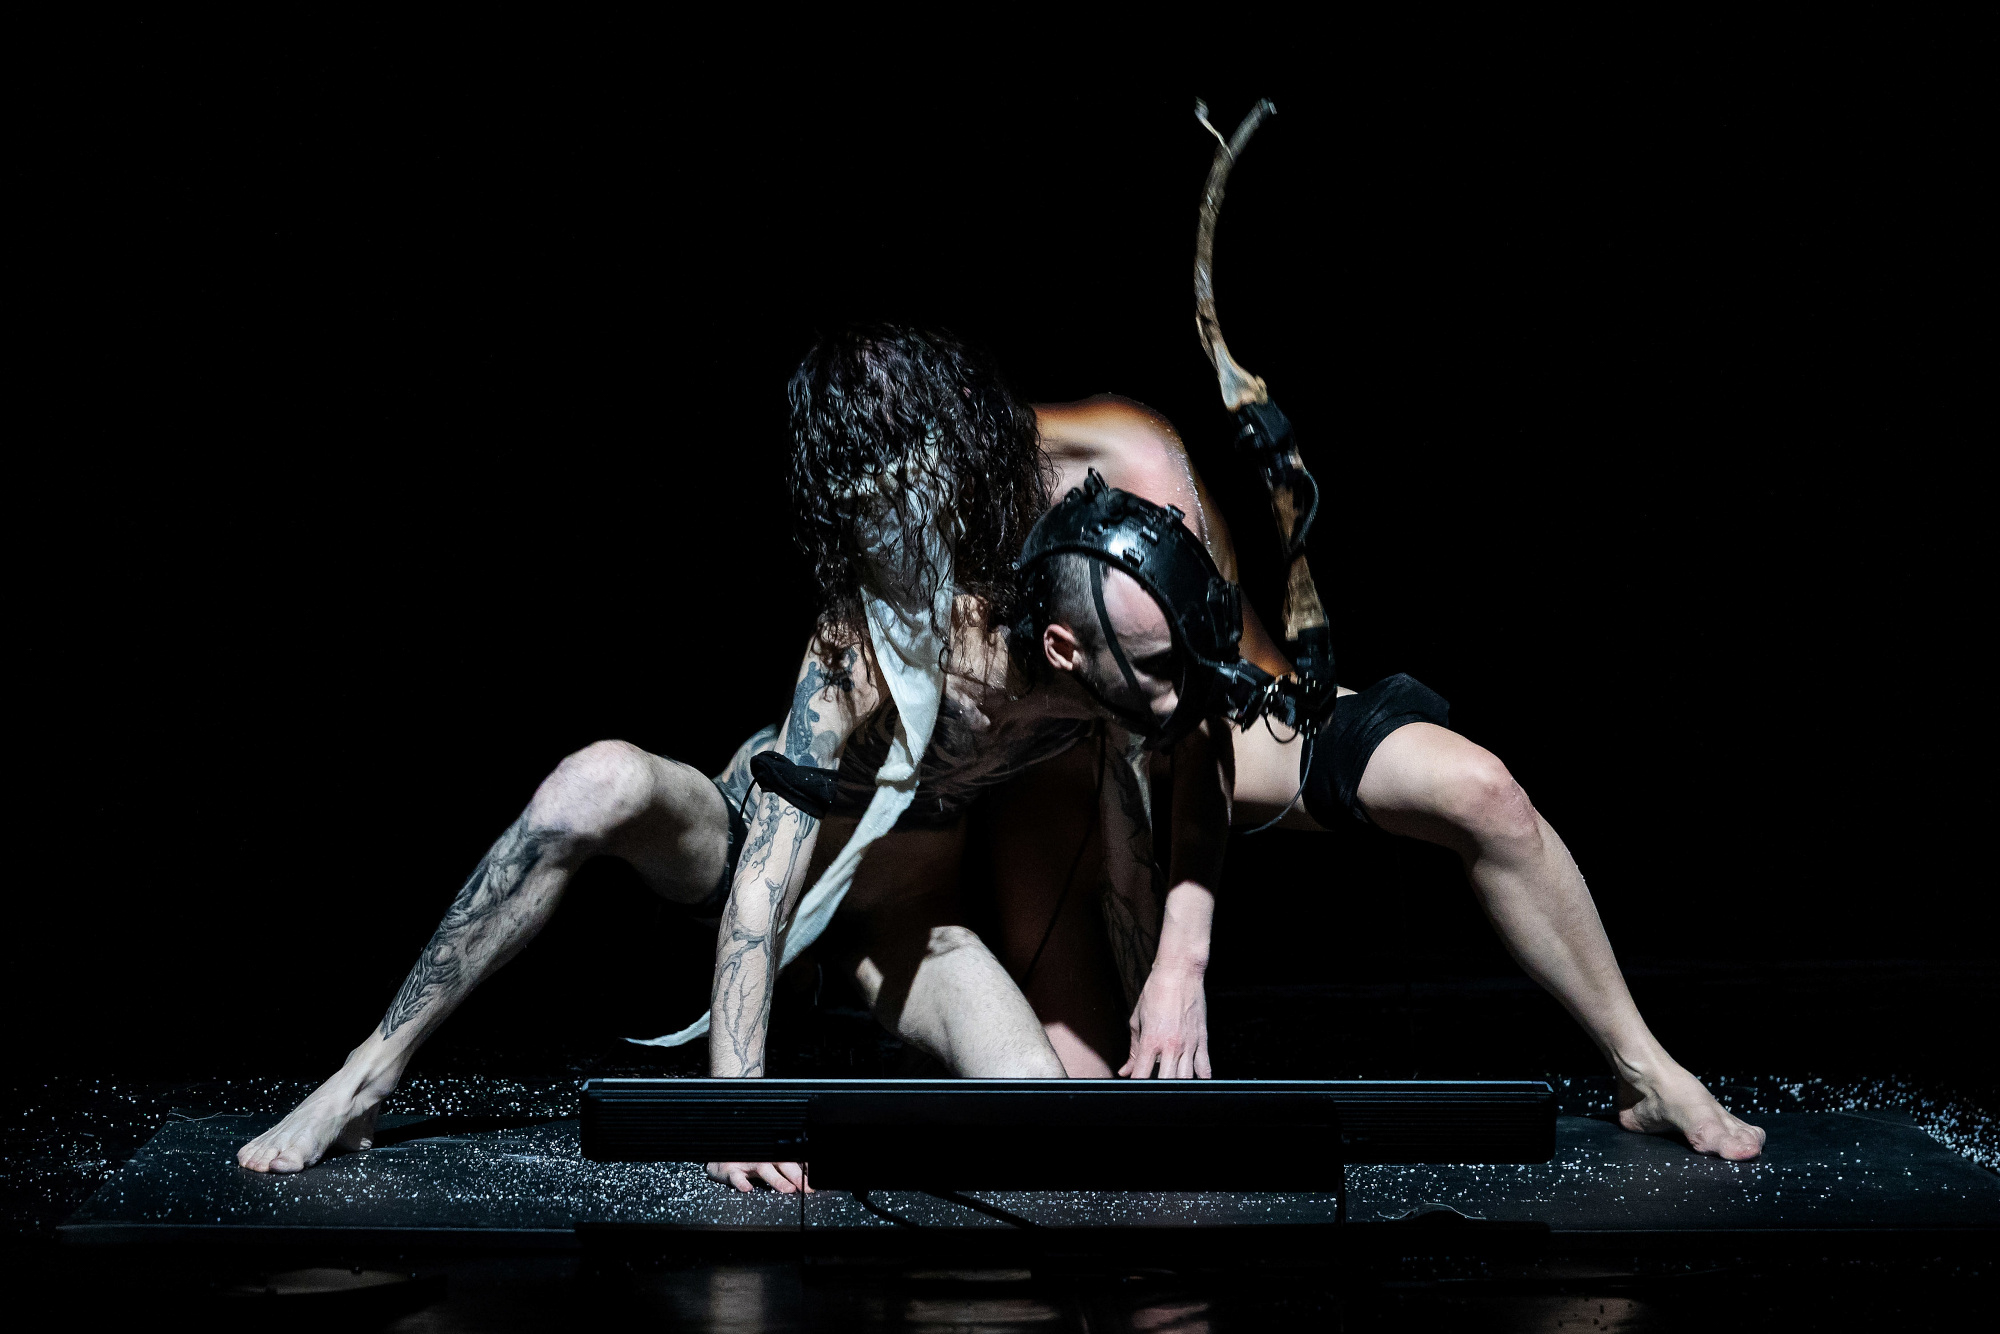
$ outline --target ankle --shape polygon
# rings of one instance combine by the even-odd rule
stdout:
[[[400,1083],[412,1052],[393,1048],[376,1034],[372,1035],[349,1054],[341,1070],[355,1099],[378,1102],[388,1097]]]
[[[1631,1048],[1614,1048],[1606,1053],[1615,1076],[1622,1082],[1642,1091],[1653,1091],[1680,1069],[1670,1056],[1656,1044],[1636,1045]]]

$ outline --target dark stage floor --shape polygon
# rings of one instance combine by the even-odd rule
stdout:
[[[263,1324],[327,1318],[347,1328],[522,1329],[568,1326],[589,1315],[643,1328],[1156,1329],[1408,1328],[1553,1329],[1947,1327],[1994,1292],[1994,1233],[1947,1235],[1929,1229],[2000,1210],[2000,1133],[1988,1088],[1949,1076],[1942,1036],[1894,1035],[1858,1016],[1851,1056],[1906,1075],[1705,1073],[1732,1110],[1762,1120],[1775,1138],[1764,1164],[1732,1168],[1604,1125],[1611,1089],[1605,1077],[1493,1064],[1530,1056],[1539,998],[1502,979],[1296,991],[1242,989],[1217,997],[1218,1033],[1257,1074],[1406,1076],[1391,1063],[1415,1052],[1417,1072],[1549,1077],[1564,1113],[1556,1161],[1546,1168],[1356,1168],[1349,1203],[1356,1222],[1425,1214],[1423,1231],[1330,1254],[1278,1244],[1144,1255],[810,1254],[757,1244],[708,1251],[626,1235],[574,1234],[574,1222],[701,1216],[784,1227],[896,1228],[844,1195],[797,1202],[717,1194],[691,1168],[585,1164],[575,1154],[576,1085],[582,1076],[673,1070],[612,1042],[514,1053],[442,1046],[398,1097],[388,1146],[284,1183],[246,1176],[227,1164],[230,1145],[308,1091],[311,1078],[136,1079],[66,1076],[13,1085],[0,1187],[15,1292],[66,1302],[74,1324],[117,1323],[134,1311]],[[1279,1156],[1269,1196],[1127,1198],[1124,1215],[1251,1225],[1324,1217],[1323,1200],[1285,1191]],[[875,1073],[899,1059],[856,1018],[833,1012],[793,1025],[796,1072]],[[1745,973],[1728,1000],[1778,1012],[1803,988],[1807,1004],[1866,1006],[1880,977],[1820,970],[1809,977]],[[1348,1069],[1305,1069],[1282,1059],[1309,1011],[1338,1014]],[[1655,972],[1649,1007],[1664,1025],[1693,1023],[1713,1001],[1713,979],[1662,987]],[[1006,1227],[948,1203],[894,1192],[872,1203],[924,1226]],[[1473,1219],[1534,1215],[1554,1229],[1546,1242],[1472,1236],[1442,1205]],[[991,1201],[1053,1225],[1088,1220],[1103,1200],[1015,1197]],[[1961,969],[1954,984],[1976,1001],[1990,989],[1990,973]]]

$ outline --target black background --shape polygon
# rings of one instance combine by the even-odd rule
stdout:
[[[68,42],[32,74],[23,158],[13,514],[15,864],[7,965],[12,1038],[25,1064],[324,1070],[367,1031],[463,875],[561,755],[611,736],[712,769],[782,705],[812,613],[781,482],[784,379],[815,330],[866,317],[942,325],[991,347],[1031,399],[1125,393],[1173,418],[1235,527],[1254,601],[1275,622],[1276,554],[1192,330],[1189,274],[1197,196],[1213,145],[1189,114],[1197,93],[1230,125],[1263,93],[1280,106],[1234,176],[1218,244],[1220,308],[1237,357],[1272,384],[1332,499],[1314,546],[1349,685],[1408,670],[1451,699],[1455,727],[1501,754],[1572,846],[1626,961],[1992,960],[1983,666],[1968,647],[1988,604],[1964,395],[1976,349],[1973,131],[1952,78],[1901,57],[1829,62],[1804,49],[1639,61],[1628,49],[1522,63],[1328,46],[1326,60],[1244,78],[1183,60],[1115,79],[1026,59],[999,75],[872,65],[694,78],[725,55],[684,49],[654,68],[623,38],[546,51],[207,35],[139,26]],[[1509,971],[1446,854],[1377,842],[1270,835],[1239,848],[1215,943],[1217,983],[1407,976]],[[452,1023],[454,1040],[509,1044],[677,1027],[702,1004],[706,947],[611,869],[582,885],[547,937]],[[1912,1024],[1936,1020],[1920,982],[1891,1000]]]

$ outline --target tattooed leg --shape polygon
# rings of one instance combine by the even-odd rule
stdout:
[[[542,784],[520,818],[499,837],[458,892],[374,1031],[349,1056],[346,1065],[277,1126],[239,1150],[238,1161],[252,1170],[286,1172],[308,1168],[330,1150],[368,1147],[380,1109],[424,1039],[483,981],[530,942],[552,916],[575,870],[594,855],[624,856],[665,898],[696,902],[719,882],[727,856],[728,812],[713,784],[692,769],[619,742],[600,742],[566,759]]]

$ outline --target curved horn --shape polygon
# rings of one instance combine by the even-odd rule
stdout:
[[[1206,104],[1197,101],[1196,118],[1218,139],[1218,148],[1207,179],[1199,217],[1194,278],[1198,331],[1204,350],[1216,371],[1225,407],[1233,413],[1248,404],[1268,402],[1266,383],[1237,364],[1229,354],[1216,313],[1212,280],[1214,234],[1228,176],[1233,164],[1263,120],[1277,110],[1269,99],[1262,99],[1250,110],[1226,142],[1208,121]]]

